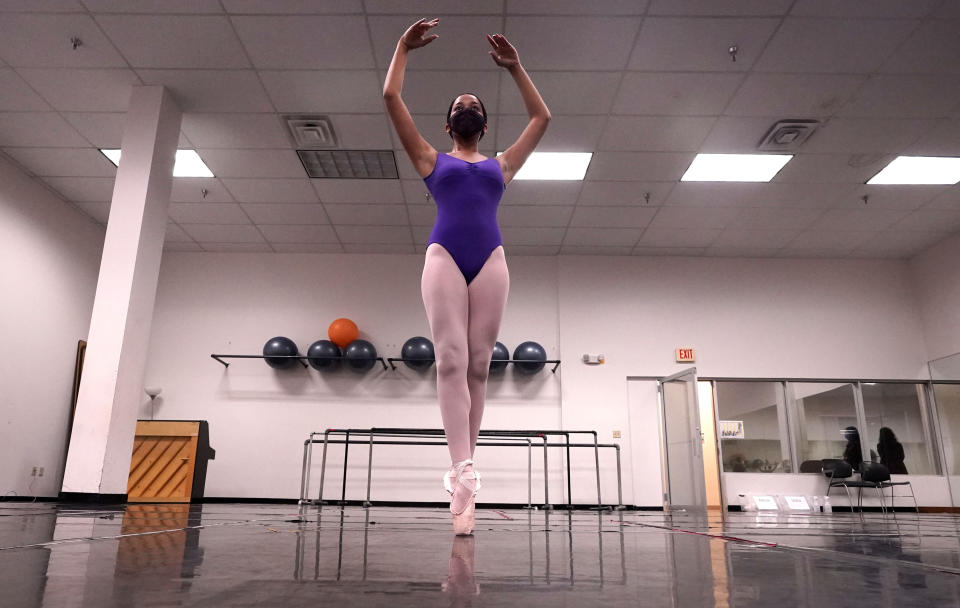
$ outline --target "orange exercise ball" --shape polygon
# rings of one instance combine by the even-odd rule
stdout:
[[[328,335],[330,340],[342,349],[358,338],[358,327],[354,322],[347,318],[338,318],[331,323],[328,329]]]

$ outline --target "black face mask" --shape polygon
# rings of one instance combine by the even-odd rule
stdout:
[[[450,119],[451,130],[465,140],[470,140],[480,132],[482,136],[482,130],[485,124],[485,120],[482,114],[476,111],[464,109],[455,113]]]

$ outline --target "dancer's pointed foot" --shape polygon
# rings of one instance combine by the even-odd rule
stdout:
[[[466,460],[455,464],[449,476],[452,493],[450,508],[452,514],[455,533],[459,535],[468,535],[473,532],[475,525],[475,498],[480,488],[480,475],[473,469],[473,460]]]

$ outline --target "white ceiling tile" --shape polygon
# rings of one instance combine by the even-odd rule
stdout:
[[[105,225],[108,221],[110,206],[110,202],[76,202],[74,204],[89,216],[99,223]]]
[[[730,228],[765,230],[796,229],[802,229],[808,226],[823,213],[823,209],[787,208],[747,208],[741,210],[730,224]]]
[[[227,17],[215,16],[97,15],[96,20],[131,65],[137,68],[246,68],[250,65]]]
[[[832,116],[851,98],[867,77],[859,75],[790,74],[763,73],[751,73],[726,109],[725,114],[732,116],[764,116],[782,118],[818,118]]]
[[[905,211],[916,209],[931,201],[944,192],[948,190],[949,186],[911,185],[907,186],[897,185],[861,185],[835,201],[835,205],[838,209],[842,208],[853,209],[884,209]],[[865,204],[862,196],[869,196]]]
[[[344,253],[344,247],[338,243],[273,243],[271,246],[277,253]]]
[[[415,246],[419,248],[422,247],[421,253],[424,253],[430,236],[432,232],[432,225],[423,225],[419,226],[415,225],[411,227],[411,232],[413,236]]]
[[[228,242],[224,243],[220,242],[202,242],[200,244],[204,252],[235,253],[269,253],[273,251],[268,243],[236,243]]]
[[[338,114],[330,116],[340,149],[390,149],[393,145],[390,133],[392,128],[385,114],[374,115],[360,114]]]
[[[939,120],[935,126],[917,141],[907,148],[903,153],[912,155],[960,156],[960,118]]]
[[[627,16],[617,17],[523,17],[511,16],[506,19],[506,37],[517,42],[518,53],[525,68],[559,70],[602,70],[619,69],[626,64],[641,19]]]
[[[383,113],[382,84],[379,80],[377,72],[372,70],[366,71],[347,70],[341,71],[316,71],[294,70],[292,71],[263,71],[259,73],[264,86],[278,111],[289,113],[341,113],[358,112]],[[442,115],[443,109],[438,109],[437,114]]]
[[[535,227],[502,227],[501,231],[505,247],[506,249],[520,245],[551,246],[549,245],[559,246],[563,238],[566,228]]]
[[[657,71],[695,71],[736,72],[749,70],[777,26],[779,20],[758,18],[738,19],[647,17],[644,22],[627,69]],[[736,61],[732,61],[728,51],[729,47],[735,44],[739,47]]]
[[[375,67],[364,16],[238,16],[230,18],[254,66],[260,69],[371,69]]]
[[[191,13],[204,14],[217,14],[223,12],[218,0],[83,0],[83,4],[91,13],[176,13],[187,14]]]
[[[403,191],[405,202],[414,205],[420,205],[433,204],[425,184],[422,180],[401,180],[401,187]]]
[[[305,176],[305,170],[294,150],[275,150],[198,149],[197,152],[215,176],[223,178],[238,177],[254,178],[258,177],[273,178],[296,178]]]
[[[604,246],[600,245],[590,246],[584,246],[568,245],[564,244],[560,249],[560,255],[588,255],[611,256],[630,255],[634,249],[632,245],[620,246]]]
[[[887,61],[881,68],[881,72],[921,74],[934,73],[960,73],[960,62],[943,59],[960,56],[960,38],[957,34],[957,21],[943,21],[928,21],[921,24],[910,37]],[[896,2],[904,6],[911,6],[913,2]],[[954,0],[944,4],[960,5]]]
[[[216,178],[186,177],[174,177],[171,194],[171,202],[186,202],[197,203],[204,202],[211,203],[234,202],[233,196],[226,190],[221,181]]]
[[[633,247],[643,232],[643,228],[601,228],[569,227],[563,241],[563,245],[578,246],[610,246]]]
[[[588,3],[577,0],[508,0],[506,8],[508,15],[528,14],[553,15],[642,15],[647,8],[649,0],[594,0]]]
[[[798,189],[803,188],[798,184],[825,183],[839,183],[862,184],[878,172],[892,160],[892,155],[807,154],[801,153],[794,156],[781,170],[774,179],[774,183],[794,183]]]
[[[0,12],[77,12],[81,12],[85,10],[83,5],[77,0],[3,0],[0,3]]]
[[[308,178],[292,179],[252,179],[236,178],[222,180],[225,187],[241,203],[281,202],[286,203],[307,203],[320,202]]]
[[[671,153],[597,152],[593,157],[587,173],[587,178],[593,180],[662,181],[679,180],[694,158],[694,154],[678,153]]]
[[[884,209],[866,209],[832,209],[827,211],[808,227],[808,231],[861,231],[876,232],[890,227],[906,216],[907,212],[898,210]]]
[[[37,147],[85,147],[90,144],[68,123],[56,113],[48,112],[0,112],[0,146]]]
[[[745,248],[776,249],[785,245],[798,235],[802,229],[745,229],[737,227],[731,227],[724,230],[711,247],[732,248]]]
[[[411,204],[407,206],[411,226],[433,226],[437,213],[436,207],[433,205]],[[500,213],[502,218],[503,209],[501,209]]]
[[[65,112],[61,115],[85,138],[94,146],[98,148],[110,148],[119,149],[122,144],[125,114],[120,112],[84,112],[80,113],[70,112]]]
[[[336,232],[342,243],[373,243],[396,244],[413,244],[410,227],[378,226],[336,226]]]
[[[803,146],[805,152],[818,153],[868,153],[873,154],[898,153],[916,141],[926,132],[935,125],[935,121],[916,119],[834,118],[822,126]]]
[[[572,116],[554,115],[543,138],[538,144],[536,150],[540,152],[592,152],[596,147],[598,135],[602,132],[604,123],[608,119],[604,116]],[[499,118],[496,136],[497,148],[502,151],[514,144],[529,123],[528,116],[508,115]]]
[[[169,70],[141,69],[136,72],[146,84],[163,85],[170,89],[181,110],[185,112],[272,112],[273,107],[253,70]]]
[[[440,24],[430,32],[440,37],[427,46],[415,50],[408,55],[407,69],[489,70],[496,71],[500,69],[487,53],[492,49],[484,34],[501,32],[503,21],[500,15],[490,16],[459,16],[448,18],[440,17]],[[428,14],[411,14],[403,16],[368,16],[368,20],[377,66],[384,68],[389,66],[399,39],[412,24]],[[518,50],[525,66],[535,67],[527,61],[522,43]],[[415,10],[407,2],[402,6],[405,12]],[[361,41],[368,44],[369,39],[365,30]],[[376,12],[368,7],[368,14]],[[505,34],[510,38],[511,34],[509,30]],[[527,46],[533,46],[529,41]]]
[[[795,17],[787,17],[755,65],[757,71],[825,73],[868,73],[877,70],[887,57],[893,53],[912,31],[917,23],[907,20],[879,20],[862,18],[846,20],[818,19]]]
[[[656,206],[663,204],[676,184],[674,181],[652,182],[612,181],[597,181],[591,180],[583,183],[582,191],[577,200],[578,205],[619,205],[623,206],[644,205]],[[649,203],[645,198],[644,194],[650,194]]]
[[[202,203],[169,203],[169,217],[176,222],[184,224],[251,224],[250,220],[237,203],[212,203],[204,202]]]
[[[583,182],[573,181],[562,181],[558,180],[540,181],[513,180],[508,186],[501,200],[501,206],[524,205],[572,205],[577,201]]]
[[[660,207],[650,224],[650,229],[666,230],[717,229],[721,229],[732,223],[739,214],[740,210],[730,207],[668,207]]]
[[[83,14],[55,15],[51,14],[5,13],[0,23],[0,55],[7,64],[14,67],[126,67],[126,63],[90,16]],[[70,41],[74,36],[83,42],[78,48],[74,49]]]
[[[871,231],[865,230],[858,231],[848,230],[833,230],[816,228],[803,231],[789,243],[781,253],[792,252],[798,252],[804,250],[810,250],[822,252],[832,252],[836,254],[843,254],[852,250],[860,244],[877,234],[878,230]]]
[[[388,204],[340,204],[326,203],[324,206],[332,223],[338,225],[389,226],[406,226],[410,224],[405,204],[400,203]]]
[[[868,15],[872,18],[919,18],[927,15],[939,4],[941,0],[913,0],[906,2],[899,0],[798,0],[794,5],[790,14],[794,16],[825,17],[846,17],[858,19]]]
[[[272,243],[284,242],[289,243],[330,243],[337,242],[337,236],[332,226],[326,224],[320,225],[290,225],[268,224],[258,224],[259,229],[267,240]]]
[[[253,225],[224,225],[202,224],[180,224],[187,235],[202,244],[211,243],[264,243],[264,238]]]
[[[925,209],[946,210],[960,210],[960,186],[955,186],[941,194],[925,205]]]
[[[188,242],[193,243],[194,241],[178,225],[173,222],[168,222],[165,234],[165,243],[178,242]]]
[[[571,228],[576,227],[599,228],[642,228],[648,224],[657,212],[657,208],[652,206],[577,206],[570,222]]]
[[[953,2],[948,0],[945,0],[938,9],[933,12],[932,16],[938,19],[960,19],[960,3]]]
[[[75,69],[53,68],[25,68],[18,71],[22,77],[55,108],[60,112],[70,111],[125,112],[129,106],[132,87],[140,84],[140,80],[134,72],[128,69]]]
[[[114,178],[110,177],[47,177],[42,180],[52,187],[67,199],[76,202],[99,202],[112,200]]]
[[[296,224],[302,225],[309,224],[316,225],[329,223],[329,218],[323,206],[317,203],[244,203],[240,205],[253,222],[260,225],[275,224]]]
[[[224,8],[228,13],[235,14],[251,13],[256,14],[324,14],[347,13],[361,13],[364,9],[361,0],[221,0]]]
[[[531,71],[529,75],[541,96],[555,118],[565,114],[604,114],[610,109],[621,76],[620,72],[604,71],[565,71],[561,72],[549,71]],[[520,93],[509,73],[503,72],[500,76],[500,98],[499,111],[503,113],[525,114],[525,108]]]
[[[163,252],[203,252],[204,250],[200,245],[191,240],[185,242],[165,241],[163,247]]]
[[[292,147],[290,139],[280,118],[274,114],[208,113],[184,113],[182,120],[182,130],[197,148],[277,148]]]
[[[509,249],[505,248],[505,252],[507,256],[548,256],[557,255],[560,249],[559,243],[555,245],[511,245]]]
[[[632,250],[632,255],[650,257],[677,256],[700,256],[704,255],[705,247],[657,247],[637,246]]]
[[[412,254],[416,253],[414,245],[408,244],[393,244],[371,243],[345,243],[343,246],[344,251],[348,253],[379,254]]]
[[[769,117],[760,118],[754,117],[731,117],[725,116],[717,119],[708,135],[700,147],[699,152],[704,153],[758,153],[757,147],[765,135],[777,120]]]
[[[670,206],[699,207],[710,208],[737,207],[749,207],[754,206],[766,184],[754,183],[722,182],[682,182],[675,185],[664,205]],[[732,211],[731,218],[738,212]],[[675,213],[684,213],[677,210]]]
[[[498,222],[501,227],[566,227],[569,223],[574,210],[573,206],[560,206],[556,205],[548,206],[525,205],[501,206],[498,212]]]
[[[891,228],[892,230],[917,231],[951,233],[960,230],[960,210],[939,210],[926,208],[913,211],[903,218]]]
[[[720,115],[744,78],[743,74],[703,73],[698,74],[684,73],[634,73],[627,72],[624,77],[615,99],[612,112],[616,114],[639,115],[698,115],[715,116]]]
[[[33,91],[13,69],[7,68],[0,68],[0,111],[50,111],[50,106],[37,93]]]
[[[638,243],[638,247],[665,247],[674,248],[678,247],[689,248],[708,247],[715,241],[722,231],[718,229],[700,228],[681,229],[673,228],[663,228],[651,226],[644,233]]]
[[[703,255],[707,257],[766,258],[774,257],[779,250],[779,247],[756,247],[736,245],[714,245],[704,250]]]
[[[499,84],[499,73],[491,70],[409,70],[405,73],[402,96],[405,104],[411,113],[434,115],[442,118],[453,100],[461,94],[469,93],[479,97],[489,115],[497,114],[499,103],[497,95]]]
[[[607,122],[597,147],[601,150],[669,152],[674,151],[697,151],[710,131],[716,119],[712,117],[661,117],[611,116]]]
[[[97,150],[89,148],[5,148],[4,151],[21,165],[35,175],[42,176],[73,177],[87,177],[96,176],[112,178],[116,173],[116,169],[108,159]]]
[[[395,0],[365,0],[364,4],[368,14],[397,14],[402,7],[404,13],[419,14],[425,18],[431,17],[435,15],[455,15],[481,13],[479,14],[502,13],[504,0],[484,0],[483,2],[457,3],[456,10],[451,10],[450,0],[405,0],[400,7]],[[416,21],[419,17],[409,20],[409,25]],[[401,30],[397,37],[401,34],[405,30]]]
[[[821,249],[800,247],[796,248],[786,247],[780,250],[776,253],[775,257],[779,258],[802,259],[842,259],[848,257],[850,249],[844,246],[834,248],[827,248]]]
[[[710,16],[779,16],[785,14],[794,0],[652,0],[648,11],[649,15]]]
[[[681,182],[675,186],[666,202],[668,206],[718,207],[783,208],[823,209],[833,207],[840,196],[848,196],[857,186],[853,184],[815,183],[806,184],[802,187],[786,183],[741,183]]]
[[[849,103],[839,112],[839,116],[868,117],[939,118],[947,116],[960,98],[960,76],[946,75],[873,75],[858,92],[855,99]]]
[[[851,257],[873,257],[878,256],[904,259],[912,257],[940,241],[948,235],[944,232],[931,232],[888,230],[879,233],[863,242],[851,253]]]
[[[315,179],[310,181],[320,198],[321,202],[346,203],[404,203],[403,193],[398,180],[354,179]]]

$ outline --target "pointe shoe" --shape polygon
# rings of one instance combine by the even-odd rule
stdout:
[[[451,494],[451,501],[450,510],[453,516],[454,531],[458,535],[468,535],[472,533],[475,527],[475,498],[481,486],[479,474],[473,470],[473,460],[465,460],[454,465],[452,470],[444,478],[445,486]],[[472,487],[468,485],[468,481],[473,481]],[[470,470],[466,470],[469,466]]]
[[[472,535],[475,528],[475,504],[472,498],[468,504],[467,508],[462,512],[458,514],[453,514],[453,525],[454,531],[457,536],[463,536]]]

